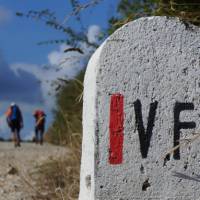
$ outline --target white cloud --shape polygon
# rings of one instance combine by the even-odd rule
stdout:
[[[99,37],[101,33],[101,30],[99,26],[95,25],[91,25],[88,30],[87,37],[88,37],[88,41],[92,43],[94,43],[98,42]]]
[[[48,59],[49,63],[47,64],[48,68],[47,69],[41,66],[37,65],[30,64],[24,63],[16,63],[11,66],[11,68],[15,73],[18,76],[20,76],[20,71],[24,71],[33,74],[37,79],[41,81],[40,85],[44,101],[45,101],[45,106],[46,104],[50,108],[54,106],[55,88],[51,84],[59,78],[70,78],[74,77],[77,73],[79,71],[84,67],[83,63],[84,59],[85,61],[86,55],[80,55],[76,52],[64,53],[64,49],[69,48],[69,46],[63,45],[61,45],[58,49],[53,51],[48,54]],[[51,94],[51,96],[48,95]]]
[[[53,51],[48,54],[48,57],[49,65],[55,68],[57,72],[57,74],[63,74],[63,70],[65,72],[68,77],[72,77],[76,74],[77,70],[82,68],[80,61],[85,60],[87,53],[87,49],[83,49],[84,53],[84,55],[81,54],[77,52],[73,51],[66,53],[64,53],[64,50],[70,48],[71,48],[71,46],[63,44],[58,49]]]
[[[43,66],[33,64],[25,63],[15,63],[10,66],[14,72],[17,77],[20,77],[23,72],[34,75],[35,78],[42,82],[37,86],[40,88],[44,103],[48,108],[53,108],[55,100],[55,93],[56,95],[55,89],[56,85],[52,86],[52,83],[56,81],[59,78],[63,78],[65,79],[72,78],[84,67],[86,67],[88,61],[92,53],[94,52],[95,48],[90,46],[83,42],[80,42],[79,45],[80,49],[85,53],[82,54],[76,51],[70,51],[66,53],[64,51],[69,48],[71,48],[71,46],[63,44],[59,46],[56,50],[52,51],[47,55],[48,61],[46,67],[41,67]],[[98,37],[100,33],[100,27],[96,25],[93,25],[88,28],[88,34],[87,34],[89,42],[98,42]]]
[[[12,11],[6,8],[7,7],[0,6],[0,25],[5,23],[11,20],[12,16]]]
[[[6,62],[0,52],[0,92],[1,90],[0,97],[0,103],[7,101],[8,102],[14,101],[18,102],[20,101],[27,102],[32,104],[42,100],[41,97],[41,92],[39,83],[37,78],[31,73],[21,70],[18,71],[14,73],[13,70],[10,65]]]
[[[77,73],[78,72],[86,66],[89,58],[94,51],[94,47],[91,47],[84,43],[80,43],[79,45],[84,54],[80,54],[79,52],[74,51],[70,51],[66,53],[65,54],[64,50],[72,47],[64,44],[60,45],[58,49],[51,52],[47,55],[48,60],[47,69],[41,66],[32,64],[22,63],[16,63],[11,66],[11,68],[15,73],[18,76],[20,76],[19,72],[24,71],[33,74],[38,80],[42,80],[40,85],[45,103],[50,109],[54,106],[55,88],[52,87],[52,83],[58,79],[59,78],[65,78],[63,79],[73,78]],[[94,41],[94,39],[96,36],[97,31],[97,26],[92,26],[90,33],[88,37]],[[52,96],[48,96],[50,92]]]

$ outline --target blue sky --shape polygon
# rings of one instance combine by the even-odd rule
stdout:
[[[32,111],[36,108],[44,108],[48,115],[48,126],[52,119],[51,109],[56,105],[52,104],[54,100],[53,96],[48,96],[49,90],[52,90],[50,86],[51,81],[55,81],[59,77],[70,77],[75,75],[83,66],[85,62],[90,56],[91,52],[95,50],[87,47],[86,44],[80,43],[80,45],[85,51],[85,55],[79,55],[75,52],[72,52],[67,55],[62,52],[68,46],[62,45],[46,45],[38,46],[37,43],[43,41],[54,39],[60,39],[65,38],[65,35],[44,25],[43,22],[25,18],[20,18],[15,16],[15,12],[27,12],[30,10],[39,10],[48,9],[55,12],[58,19],[62,22],[67,15],[72,11],[68,0],[61,0],[57,1],[53,0],[47,0],[43,1],[35,0],[0,0],[0,137],[9,137],[10,135],[9,130],[5,123],[4,113],[12,100],[18,103],[22,110],[24,115],[25,127],[22,132],[23,138],[31,137],[34,123],[32,116]],[[99,34],[100,30],[104,30],[107,26],[107,20],[116,13],[116,7],[118,0],[103,0],[101,4],[93,8],[88,9],[81,14],[81,21],[89,40],[95,40],[95,36]],[[71,26],[76,29],[80,29],[80,23],[76,22],[75,18],[70,18],[66,25]],[[56,73],[55,71],[62,61],[70,59],[64,65],[62,70]],[[50,66],[50,69],[46,70],[42,67],[46,65]],[[87,2],[90,0],[82,0],[82,4]]]

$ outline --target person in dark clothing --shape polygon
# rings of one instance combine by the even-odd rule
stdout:
[[[20,131],[23,127],[23,119],[22,114],[20,109],[15,103],[11,103],[11,104],[6,113],[7,121],[8,125],[10,128],[13,135],[13,138],[15,147],[20,147],[21,138],[20,137]]]
[[[45,131],[45,127],[46,115],[43,110],[39,110],[39,109],[35,111],[33,115],[35,118],[35,140],[36,144],[40,143],[41,146],[43,143],[43,136]]]

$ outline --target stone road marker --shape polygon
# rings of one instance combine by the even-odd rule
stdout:
[[[193,143],[178,149],[170,155],[163,156],[170,149],[177,145],[185,138],[191,137],[193,133],[200,133],[200,29],[182,22],[177,19],[162,17],[152,17],[150,18],[143,18],[127,24],[110,36],[96,52],[91,59],[88,66],[85,78],[83,121],[83,136],[81,176],[81,184],[79,200],[114,200],[157,199],[161,200],[168,199],[191,200],[200,198],[200,139],[196,139]]]

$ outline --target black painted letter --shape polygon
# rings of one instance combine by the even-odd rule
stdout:
[[[180,139],[180,130],[183,129],[191,129],[196,127],[196,123],[191,121],[192,122],[180,122],[179,120],[180,112],[184,110],[194,110],[194,104],[192,103],[184,103],[176,102],[174,109],[174,147],[178,145],[179,145]],[[174,151],[174,156],[173,154],[174,159],[180,160],[180,148],[178,148],[178,149]]]
[[[158,102],[156,100],[155,102],[150,104],[150,108],[149,112],[147,128],[145,132],[145,129],[143,123],[142,110],[142,106],[140,100],[136,100],[134,103],[135,115],[136,120],[136,124],[138,129],[140,144],[140,148],[142,156],[142,158],[147,158],[148,150],[150,145],[151,135],[152,137],[152,132],[154,124]]]

